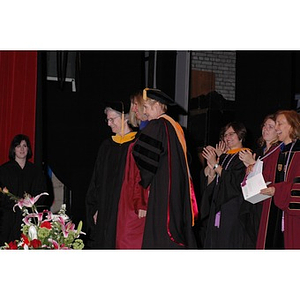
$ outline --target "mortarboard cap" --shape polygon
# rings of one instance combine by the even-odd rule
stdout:
[[[106,108],[107,107],[109,107],[121,113],[123,113],[125,114],[129,113],[131,103],[129,99],[128,100],[120,101],[105,101]]]
[[[143,91],[143,98],[145,101],[148,97],[149,98],[153,99],[163,104],[165,104],[169,106],[170,109],[172,106],[172,110],[177,114],[187,115],[187,113],[185,109],[179,105],[170,97],[160,90],[158,89],[145,88]],[[169,108],[168,111],[170,111]]]
[[[150,98],[159,102],[166,105],[173,106],[177,105],[173,99],[163,92],[161,90],[157,89],[145,88],[143,91],[143,99],[146,100],[148,99],[146,98]]]

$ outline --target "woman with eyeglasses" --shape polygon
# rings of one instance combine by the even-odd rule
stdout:
[[[245,175],[246,168],[239,156],[240,151],[246,150],[243,145],[246,135],[246,128],[241,122],[231,122],[224,127],[221,131],[221,139],[225,144],[224,149],[225,153],[220,153],[214,148],[210,146],[204,148],[202,154],[207,161],[207,165],[203,172],[204,177],[206,181],[206,187],[203,192],[201,202],[204,202],[209,211],[207,216],[202,216],[202,218],[207,218],[207,226],[206,235],[204,241],[204,248],[211,249],[226,249],[249,248],[255,248],[255,242],[249,233],[252,233],[252,222],[245,222],[243,214],[244,208],[244,199],[242,194],[241,185]],[[219,158],[217,154],[221,154]]]
[[[300,116],[296,111],[290,110],[284,110],[276,112],[276,124],[275,128],[279,141],[282,142],[279,153],[276,156],[278,160],[266,164],[266,168],[270,168],[270,177],[264,180],[272,181],[270,185],[261,191],[262,194],[272,197],[264,201],[264,209],[262,214],[258,238],[257,248],[264,249],[300,249],[300,162]]]
[[[118,211],[118,207],[123,179],[127,154],[129,146],[133,141],[136,134],[128,124],[129,117],[130,101],[127,101],[109,102],[105,110],[107,125],[111,128],[113,135],[109,138],[103,141],[99,149],[91,180],[86,197],[87,223],[87,242],[86,248],[97,249],[114,249],[116,241],[116,228]]]

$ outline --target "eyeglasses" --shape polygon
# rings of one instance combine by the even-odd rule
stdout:
[[[106,124],[107,123],[112,122],[110,123],[114,124],[114,120],[119,117],[121,116],[115,116],[117,117],[105,119]]]
[[[227,136],[231,137],[235,134],[237,133],[235,132],[232,132],[224,134],[224,136],[222,137],[226,138]]]

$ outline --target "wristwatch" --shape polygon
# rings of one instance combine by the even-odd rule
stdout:
[[[218,168],[219,164],[217,163],[213,166],[213,170],[216,170],[214,169]]]

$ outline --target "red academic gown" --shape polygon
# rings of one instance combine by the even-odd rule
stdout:
[[[141,249],[145,223],[145,217],[138,219],[138,209],[147,210],[148,192],[149,188],[145,190],[139,183],[141,179],[139,170],[132,155],[132,150],[134,143],[129,146],[127,157],[122,188],[120,198],[118,212],[116,242],[116,249]]]
[[[278,183],[274,185],[276,189],[275,193],[274,198],[275,205],[279,207],[284,213],[284,245],[285,249],[300,249],[300,162],[300,140],[297,140],[291,152],[290,162],[287,168],[286,175],[286,180],[282,182]],[[287,157],[289,152],[286,148],[286,155]]]
[[[256,248],[259,249],[265,249],[266,238],[267,230],[269,222],[269,218],[271,203],[273,200],[273,198],[268,198],[262,202],[262,210],[260,223],[257,240]],[[275,182],[276,168],[277,164],[278,156],[280,152],[280,148],[277,148],[273,153],[266,157],[262,159],[263,161],[263,176],[266,182],[270,182],[273,183]],[[270,152],[276,148],[276,146],[272,146],[266,154],[270,153]]]
[[[273,199],[276,206],[284,212],[284,249],[300,249],[300,163],[299,165],[300,157],[300,140],[297,140],[291,152],[290,150],[291,144],[285,146],[285,148],[279,154],[277,163],[269,163],[277,168],[273,172],[273,179],[277,175],[284,170],[284,165],[288,163],[286,170],[286,177],[285,179],[270,185],[275,187],[276,190]],[[263,244],[258,241],[257,245],[264,249]],[[261,224],[269,221],[261,219]],[[268,202],[264,203],[264,205],[267,209]],[[269,178],[265,178],[266,182]],[[272,200],[265,200],[269,202]]]

